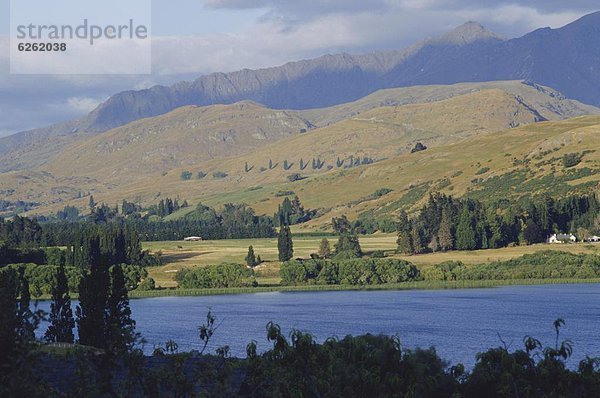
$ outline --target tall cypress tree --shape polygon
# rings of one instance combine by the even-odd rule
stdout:
[[[33,341],[35,338],[35,332],[36,326],[34,323],[34,317],[30,307],[30,294],[28,281],[24,274],[25,269],[21,268],[19,272],[19,299],[18,316],[20,320],[20,325],[18,329],[18,337],[23,341]]]
[[[45,334],[45,339],[49,342],[57,342],[74,343],[74,337],[73,330],[75,323],[71,306],[71,302],[69,294],[68,282],[64,267],[60,266],[57,271],[55,278],[55,283],[52,289],[52,299],[50,317],[50,325]]]
[[[249,267],[254,267],[258,264],[257,261],[254,251],[253,246],[249,246],[247,255],[245,259],[246,263]]]
[[[440,225],[438,233],[438,241],[440,250],[445,251],[452,250],[454,247],[454,238],[452,222],[450,217],[450,213],[444,209],[442,212],[442,216]]]
[[[416,254],[420,254],[425,252],[424,240],[422,232],[418,225],[414,224],[410,232],[410,234],[413,246],[413,253]]]
[[[289,261],[293,256],[293,245],[291,233],[289,226],[284,224],[280,228],[278,239],[278,244],[279,260],[282,262]]]
[[[110,268],[110,290],[108,296],[106,308],[106,340],[107,348],[113,353],[123,353],[129,351],[133,346],[136,339],[135,326],[135,322],[131,317],[131,310],[129,304],[128,293],[121,265],[116,265]]]
[[[19,293],[18,274],[13,269],[5,268],[0,270],[0,367],[8,366],[7,362],[13,359],[13,354],[16,349],[17,341],[17,333],[20,323],[18,316],[18,302],[17,298]]]
[[[106,348],[106,342],[105,311],[108,299],[109,277],[108,269],[104,262],[91,263],[90,271],[85,274],[80,283],[79,288],[79,304],[76,309],[76,313],[80,344],[101,348]]]
[[[398,249],[397,247],[398,252],[403,253],[410,254],[414,253],[414,250],[411,231],[412,231],[412,224],[409,219],[405,211],[402,211],[400,217],[400,221],[398,225],[398,237],[397,241]]]

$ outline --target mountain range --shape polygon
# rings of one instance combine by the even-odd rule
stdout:
[[[208,75],[193,82],[116,94],[84,118],[0,139],[0,211],[29,210],[30,214],[51,214],[69,204],[85,210],[91,194],[98,201],[113,204],[125,199],[147,206],[169,196],[216,206],[230,202],[246,202],[262,214],[273,214],[284,195],[299,194],[303,202],[324,216],[311,223],[321,229],[332,215],[376,216],[416,207],[429,193],[438,192],[487,200],[544,193],[563,194],[597,189],[600,178],[599,142],[600,110],[597,106],[600,75],[594,68],[600,59],[600,14],[596,12],[560,29],[541,29],[517,39],[504,40],[472,21],[445,35],[401,51],[354,56],[332,55],[263,70]],[[567,168],[561,162],[566,154],[580,162]]]
[[[404,50],[357,55],[341,54],[323,56],[315,59],[289,63],[282,66],[257,70],[245,70],[229,73],[214,73],[189,82],[181,82],[169,87],[157,86],[144,90],[123,92],[114,95],[83,118],[10,136],[0,139],[0,171],[17,170],[28,166],[19,162],[5,160],[4,155],[19,149],[22,153],[42,145],[49,156],[59,152],[65,145],[65,138],[97,134],[139,119],[160,115],[186,105],[204,106],[215,104],[231,104],[245,100],[254,101],[274,109],[312,109],[332,106],[354,101],[381,89],[422,85],[509,80],[523,80],[554,88],[568,97],[593,105],[600,105],[600,11],[586,16],[559,29],[541,28],[519,38],[503,39],[474,22],[469,22],[440,37],[424,41]]]

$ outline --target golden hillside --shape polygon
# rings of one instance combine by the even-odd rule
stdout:
[[[507,82],[485,89],[474,89],[465,94],[423,103],[376,107],[326,127],[311,129],[306,113],[272,110],[247,102],[226,106],[184,107],[162,116],[138,121],[97,136],[75,143],[45,165],[33,171],[0,174],[0,190],[7,200],[23,200],[41,203],[34,213],[54,212],[68,203],[86,209],[89,192],[98,200],[112,204],[127,199],[147,205],[167,196],[184,198],[193,203],[201,201],[216,205],[228,202],[246,202],[262,213],[272,213],[280,202],[279,191],[295,191],[308,207],[322,209],[326,216],[312,223],[320,227],[336,213],[395,212],[404,207],[410,207],[428,192],[440,190],[459,195],[467,194],[477,196],[477,192],[486,188],[486,179],[521,168],[522,159],[529,157],[528,168],[537,158],[554,157],[547,165],[558,167],[563,152],[580,152],[597,144],[588,138],[574,141],[568,133],[575,126],[592,128],[599,123],[595,117],[577,118],[569,121],[536,123],[541,119],[561,119],[561,114],[582,113],[586,108],[561,99],[562,112],[559,105],[534,108],[521,97],[499,86],[514,87],[515,82]],[[380,187],[394,190],[378,200],[369,197]],[[350,160],[369,158],[375,163],[349,168]],[[409,152],[418,141],[430,148],[414,155]],[[291,183],[287,178],[293,172],[307,178]],[[182,171],[190,171],[194,177],[187,182],[180,178]],[[527,171],[538,176],[546,172],[546,166]],[[540,93],[538,89],[518,83],[527,90],[535,90],[529,101]],[[313,170],[313,158],[324,162],[320,169]],[[593,160],[594,154],[588,153],[579,167]],[[215,171],[227,174],[225,178],[213,177]],[[202,179],[195,179],[200,170],[208,175]],[[323,116],[333,110],[319,110]],[[290,168],[284,170],[286,160]]]

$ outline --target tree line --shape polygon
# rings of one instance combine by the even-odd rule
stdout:
[[[577,230],[600,229],[600,202],[596,195],[573,196],[556,200],[548,196],[514,202],[507,200],[489,204],[469,199],[458,199],[442,194],[432,194],[417,216],[410,220],[406,212],[402,212],[398,224],[398,251],[404,253],[418,254],[431,251],[469,250],[505,247],[512,244],[530,244],[544,242],[551,233],[562,232],[577,232]]]
[[[50,324],[43,338],[49,342],[75,343],[74,329],[76,325],[80,344],[103,349],[116,354],[129,351],[135,342],[135,323],[131,317],[126,282],[120,265],[109,266],[101,262],[91,263],[88,271],[83,274],[78,287],[79,301],[74,316],[71,306],[70,292],[67,275],[64,266],[57,267],[53,276],[51,310],[49,316]],[[0,330],[0,351],[2,358],[10,358],[19,347],[32,343],[35,339],[34,331],[43,315],[30,310],[30,287],[23,269],[18,270],[11,267],[0,268],[0,300],[2,304]]]
[[[520,257],[504,261],[498,261],[468,266],[459,261],[450,261],[422,268],[421,274],[424,280],[441,280],[445,281],[458,280],[474,280],[555,279],[592,279],[600,277],[600,256],[596,254],[575,254],[564,252],[547,250],[525,255]]]

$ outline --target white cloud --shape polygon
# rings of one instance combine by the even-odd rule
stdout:
[[[476,9],[465,12],[470,19],[475,19],[483,21],[488,21],[501,26],[510,31],[516,31],[520,33],[524,33],[542,27],[559,28],[579,18],[587,12],[569,10],[558,12],[542,12],[535,8],[516,4],[500,5],[492,9]]]
[[[72,97],[67,99],[67,106],[75,112],[82,113],[87,113],[91,111],[97,107],[102,101],[107,98],[98,99],[100,98],[78,97]]]

